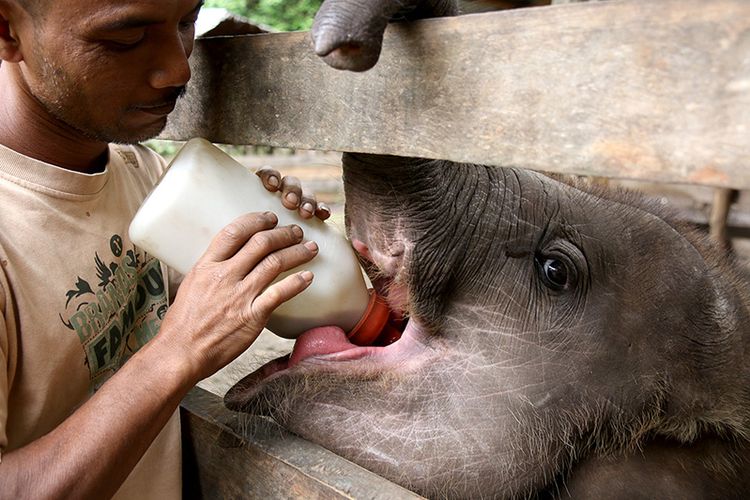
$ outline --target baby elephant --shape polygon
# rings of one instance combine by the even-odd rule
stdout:
[[[347,341],[342,331],[332,327],[313,330],[298,338],[292,359],[275,360],[238,383],[224,398],[228,406],[241,411],[271,415],[287,428],[381,475],[431,498],[747,498],[750,494],[750,281],[737,261],[714,249],[705,237],[682,226],[676,217],[637,194],[565,183],[532,171],[387,156],[344,154],[347,230],[378,291],[409,320],[401,339],[386,347],[356,347]],[[369,40],[383,22],[373,2],[329,0],[321,11],[331,31],[345,30],[353,18]],[[357,59],[365,44],[347,46],[335,57]],[[437,1],[413,2],[415,9],[451,4]],[[410,5],[409,0],[391,1],[400,9]]]
[[[736,262],[713,250],[704,237],[683,228],[659,207],[634,194],[566,184],[530,171],[404,158],[347,154],[344,158],[348,232],[382,295],[409,318],[403,337],[391,346],[359,348],[347,343],[342,331],[329,327],[308,332],[296,342],[293,368],[278,360],[244,379],[226,395],[227,405],[237,410],[271,414],[286,427],[383,476],[432,498],[554,496],[581,498],[740,498],[749,494],[746,439],[750,430],[750,302],[748,280]]]

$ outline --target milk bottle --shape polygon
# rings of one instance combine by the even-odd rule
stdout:
[[[138,211],[129,228],[130,237],[134,243],[181,273],[187,273],[207,248],[211,240],[225,225],[244,213],[271,211],[278,215],[279,225],[297,224],[304,230],[304,239],[316,241],[320,251],[312,261],[284,274],[279,278],[306,269],[314,273],[313,282],[306,290],[277,308],[266,327],[280,337],[294,338],[305,331],[318,326],[337,325],[347,332],[351,342],[361,345],[391,343],[398,336],[387,325],[389,310],[384,301],[366,286],[357,258],[347,239],[337,228],[316,218],[304,219],[295,211],[286,209],[281,203],[281,194],[267,191],[258,177],[221,150],[204,139],[196,138],[187,142],[171,162],[167,170]]]

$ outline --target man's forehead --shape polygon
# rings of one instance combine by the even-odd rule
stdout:
[[[183,17],[199,9],[204,4],[203,0],[98,0],[94,3],[90,0],[30,0],[47,2],[51,9],[60,13],[66,12],[84,20],[86,25],[97,26],[109,23],[128,22],[142,22],[146,24],[153,22],[160,22],[172,17]]]

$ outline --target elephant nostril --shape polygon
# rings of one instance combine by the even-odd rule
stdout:
[[[313,29],[312,35],[315,54],[321,57],[325,57],[335,52],[339,52],[348,57],[356,57],[360,52],[372,50],[366,41],[358,39],[355,35],[349,34],[345,34],[337,30],[324,29]]]
[[[333,52],[337,53],[337,57],[358,57],[364,48],[358,43],[347,43],[339,46]]]
[[[373,50],[367,46],[355,44],[345,44],[333,50],[322,58],[330,66],[336,69],[346,70],[360,72],[368,70],[374,66],[378,61],[380,50]]]

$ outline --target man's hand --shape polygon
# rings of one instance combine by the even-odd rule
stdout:
[[[313,242],[302,243],[303,233],[299,226],[276,227],[278,220],[272,212],[247,214],[238,218],[219,233],[182,283],[176,297],[165,318],[155,341],[167,344],[172,359],[181,364],[187,363],[191,374],[196,382],[216,372],[249,347],[263,329],[273,310],[305,289],[313,279],[312,273],[305,271],[292,274],[275,283],[271,284],[282,273],[311,260],[317,254],[318,246]]]
[[[292,176],[288,176],[282,177],[278,171],[270,167],[263,167],[255,172],[261,179],[265,188],[270,192],[282,191],[282,203],[287,209],[294,210],[299,210],[299,214],[304,218],[311,218],[315,216],[322,220],[328,219],[331,214],[329,207],[322,203],[318,203],[315,196],[303,192],[300,180],[296,177]]]

